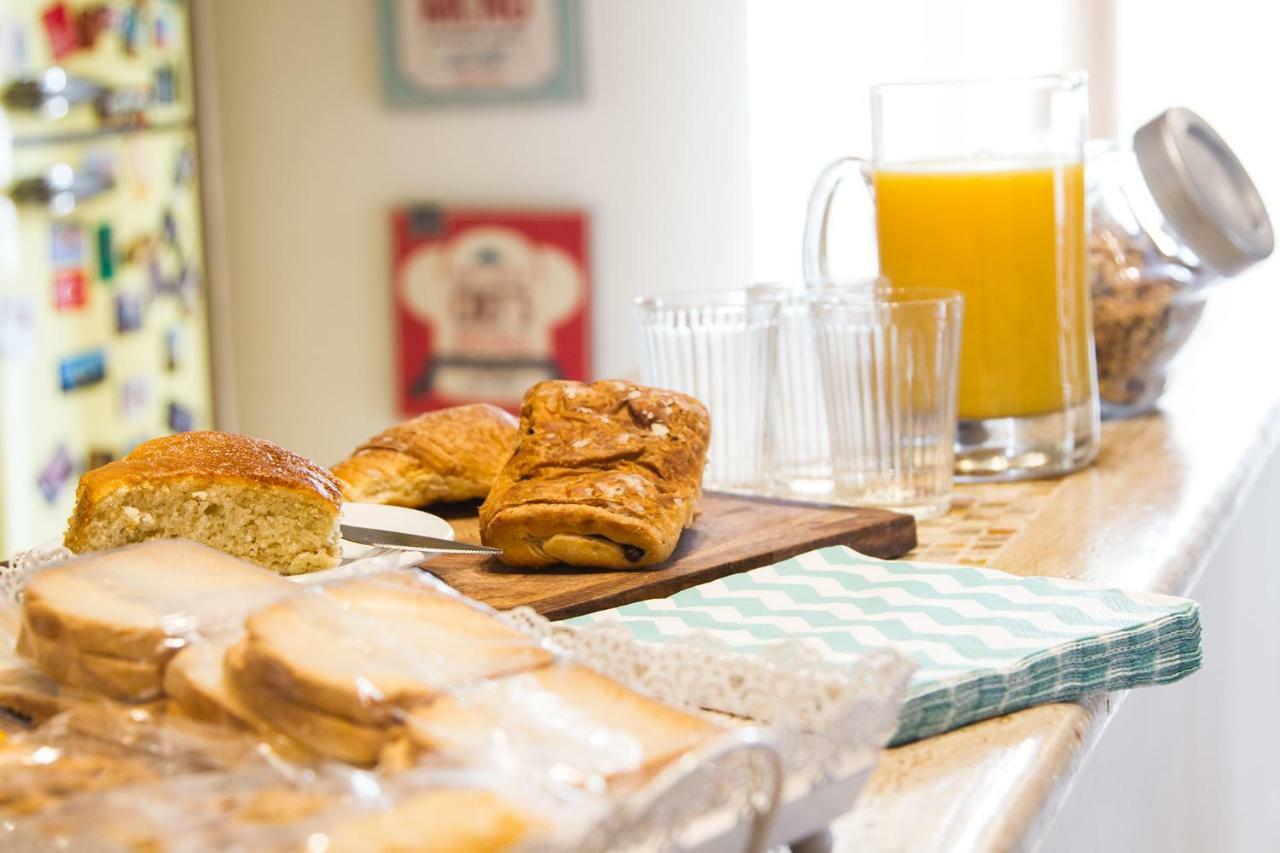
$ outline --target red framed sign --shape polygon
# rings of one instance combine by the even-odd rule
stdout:
[[[471,402],[490,402],[517,411],[526,388],[544,379],[588,379],[590,370],[590,289],[587,217],[581,211],[458,209],[413,204],[393,211],[393,299],[397,337],[398,393],[401,412],[410,414]]]

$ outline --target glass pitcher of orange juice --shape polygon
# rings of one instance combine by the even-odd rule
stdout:
[[[1072,74],[1008,80],[889,84],[872,87],[872,159],[846,158],[832,164],[821,174],[811,199],[805,235],[805,275],[812,286],[831,281],[825,247],[839,236],[826,230],[832,198],[843,179],[857,174],[873,195],[880,274],[896,287],[933,286],[961,291],[965,301],[960,360],[956,473],[961,480],[1018,479],[1062,474],[1089,464],[1097,455],[1100,426],[1086,270],[1086,224],[1083,158],[1087,104],[1084,75]]]

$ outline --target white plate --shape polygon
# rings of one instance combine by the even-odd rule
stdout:
[[[341,523],[358,526],[451,540],[455,539],[455,533],[449,522],[438,516],[419,510],[400,507],[366,503],[343,503]],[[342,556],[344,561],[358,559],[374,550],[371,546],[348,542],[345,538],[342,542]]]

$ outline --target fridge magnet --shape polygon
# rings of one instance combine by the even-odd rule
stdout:
[[[104,223],[98,227],[96,234],[99,267],[98,271],[100,281],[109,282],[114,278],[115,270],[115,258],[112,226]]]
[[[172,432],[185,432],[194,429],[194,415],[189,409],[176,402],[169,402],[167,423]]]
[[[153,399],[151,377],[144,375],[137,375],[126,378],[120,385],[119,398],[119,409],[122,419],[131,422],[136,421],[145,416],[150,409]]]
[[[434,206],[410,206],[393,213],[393,295],[398,346],[399,400],[403,413],[410,414],[467,402],[492,401],[517,411],[526,388],[539,381],[553,378],[586,379],[589,373],[590,317],[587,215],[579,211],[487,210],[450,209]]]
[[[82,10],[76,18],[76,25],[79,47],[90,51],[95,47],[100,36],[111,29],[113,15],[111,9],[102,3],[98,3]]]
[[[36,338],[35,333],[36,322],[34,301],[26,294],[0,294],[0,360],[20,361],[31,358],[34,354]]]
[[[176,94],[175,73],[173,66],[166,65],[158,68],[153,72],[152,95],[154,103],[161,105],[167,105],[176,102],[177,98]]]
[[[173,372],[177,371],[181,366],[183,353],[183,342],[180,328],[175,327],[168,330],[165,335],[164,344],[165,349],[164,360],[166,370]]]
[[[134,238],[125,244],[122,254],[124,263],[129,266],[146,264],[151,256],[153,249],[153,241],[151,237],[143,235]]]
[[[164,8],[154,10],[153,33],[153,46],[159,50],[166,50],[171,43],[174,26]]]
[[[195,153],[193,148],[189,146],[183,148],[179,153],[175,162],[173,177],[175,187],[183,187],[191,183],[195,174]]]
[[[136,55],[143,28],[140,5],[136,4],[120,15],[120,34],[126,54],[130,56]]]
[[[10,78],[20,76],[27,65],[27,46],[26,27],[15,18],[7,17],[0,19],[0,78]]]
[[[161,226],[164,239],[167,243],[176,246],[179,244],[177,219],[174,215],[172,208],[166,208],[162,216]]]
[[[52,223],[50,234],[50,257],[54,266],[80,266],[83,262],[84,253],[83,244],[83,229],[78,223],[65,221]]]
[[[50,52],[54,60],[61,61],[77,51],[80,46],[80,39],[73,17],[65,2],[59,2],[50,6],[41,13],[41,20],[48,41]]]
[[[55,503],[62,489],[72,477],[74,468],[71,456],[65,444],[59,444],[52,457],[42,469],[37,482],[39,490],[49,503]]]
[[[385,99],[394,106],[436,106],[471,103],[567,100],[580,97],[577,0],[379,0],[381,71]]]
[[[99,447],[92,447],[87,451],[86,464],[86,470],[91,470],[100,467],[113,461],[116,457],[113,451],[107,448]]]
[[[131,291],[122,291],[115,296],[116,320],[115,326],[117,333],[124,334],[135,331],[142,327],[144,318],[144,303],[141,295]]]
[[[62,311],[78,309],[84,306],[87,298],[85,273],[80,267],[55,270],[54,275],[53,287],[54,291],[53,298],[55,308]]]
[[[153,296],[157,297],[176,292],[176,282],[173,282],[164,275],[160,258],[153,252],[148,259],[147,268]]]
[[[183,264],[177,278],[177,290],[181,307],[185,312],[189,313],[195,309],[199,303],[200,279],[193,267]]]
[[[68,392],[97,385],[106,378],[106,359],[103,349],[96,349],[63,358],[59,363],[59,372],[61,391]]]

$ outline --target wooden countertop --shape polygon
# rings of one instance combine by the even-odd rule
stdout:
[[[1280,441],[1280,289],[1277,266],[1270,265],[1241,280],[1223,283],[1212,295],[1201,326],[1180,359],[1177,374],[1158,414],[1103,425],[1103,450],[1096,466],[1053,483],[1041,483],[1031,495],[1020,485],[959,487],[956,495],[963,506],[975,491],[1006,490],[1023,500],[1017,529],[990,552],[985,564],[1014,573],[1071,578],[1135,590],[1188,594],[1255,478]],[[833,827],[836,851],[999,850],[1033,848],[1055,816],[1081,764],[1124,695],[1108,694],[1030,709],[887,751],[856,809]],[[928,522],[922,525],[921,542],[927,540]]]

